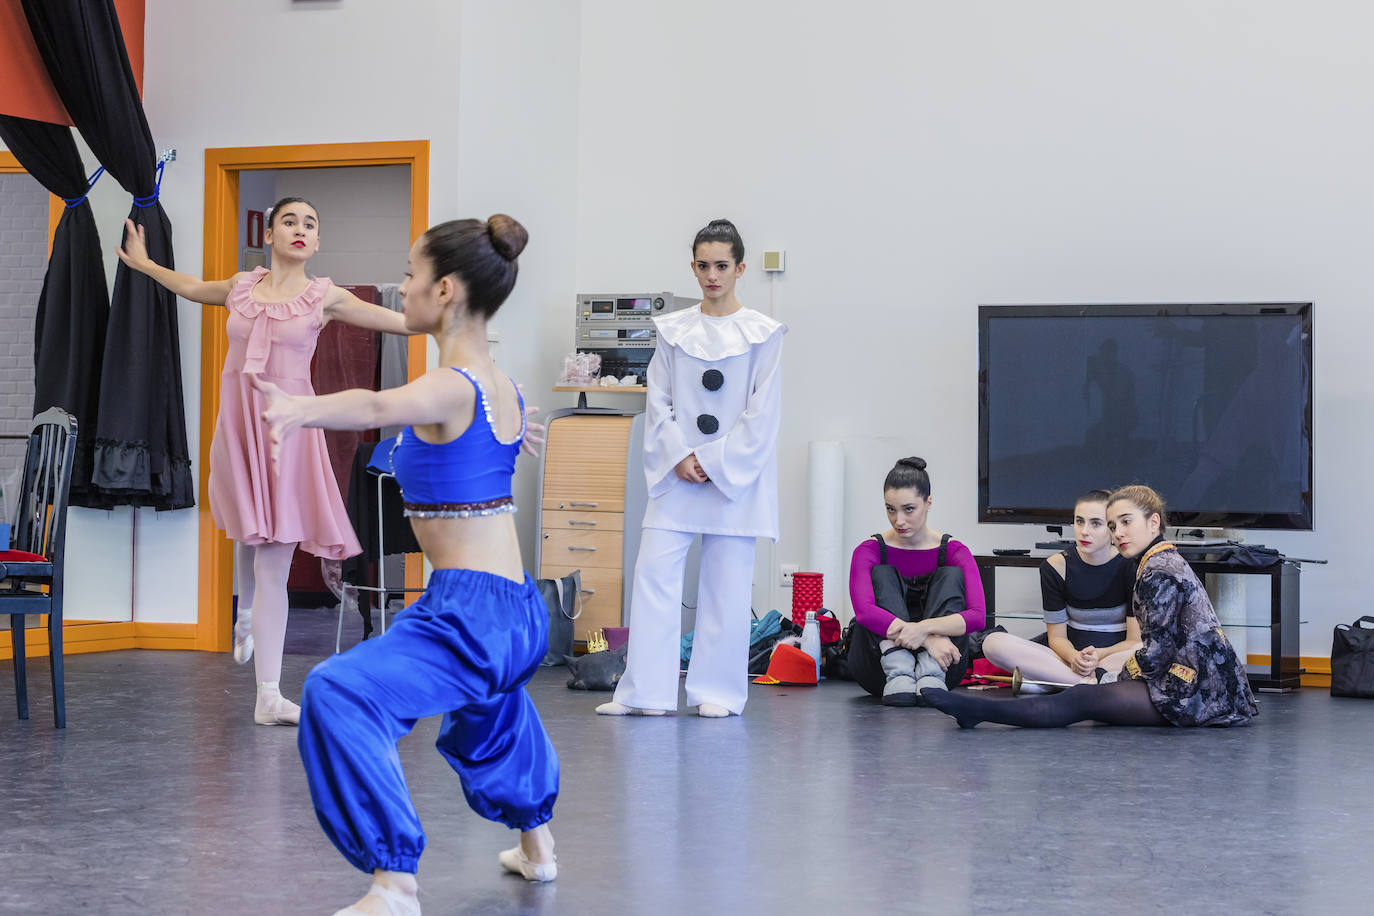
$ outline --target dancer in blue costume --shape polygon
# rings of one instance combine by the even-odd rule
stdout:
[[[439,347],[439,367],[403,387],[380,392],[355,390],[319,397],[288,395],[264,379],[255,383],[268,398],[264,418],[271,427],[273,452],[298,428],[367,429],[407,423],[392,458],[416,537],[434,569],[423,597],[398,616],[386,634],[318,664],[304,683],[299,743],[317,816],[328,837],[351,864],[375,876],[367,895],[338,914],[418,915],[416,872],[425,839],[400,766],[396,743],[423,716],[445,714],[436,746],[459,775],[467,801],[476,813],[521,831],[520,844],[498,856],[501,866],[531,881],[550,881],[557,874],[549,823],[558,789],[559,759],[524,687],[547,649],[546,607],[523,567],[514,524],[511,479],[526,430],[524,405],[516,386],[497,370],[489,355],[486,324],[512,290],[527,232],[507,215],[486,220],[453,221],[433,227],[413,245],[401,293],[407,327],[433,335]]]

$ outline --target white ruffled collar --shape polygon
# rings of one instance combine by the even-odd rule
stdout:
[[[787,326],[754,309],[743,307],[728,316],[718,317],[703,314],[697,305],[654,319],[659,338],[663,342],[681,349],[691,357],[707,361],[714,361],[740,355],[778,333],[786,334]]]

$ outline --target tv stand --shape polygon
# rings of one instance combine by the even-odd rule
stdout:
[[[1206,574],[1264,576],[1270,579],[1270,622],[1259,627],[1269,629],[1269,665],[1245,665],[1251,687],[1258,690],[1288,691],[1299,688],[1302,672],[1299,656],[1300,593],[1300,561],[1289,558],[1263,568],[1241,566],[1210,560],[1184,557],[1203,582]],[[975,555],[983,586],[988,628],[996,624],[996,571],[1000,568],[1039,568],[1044,556]],[[1051,543],[1035,545],[1041,549],[1064,549]]]

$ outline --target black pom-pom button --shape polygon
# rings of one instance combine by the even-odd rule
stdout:
[[[709,369],[704,372],[702,376],[702,383],[704,388],[710,391],[715,391],[721,388],[724,382],[724,376],[718,369]]]
[[[697,424],[698,428],[703,434],[710,435],[718,431],[719,427],[719,421],[715,416],[708,414],[702,414],[697,417]]]

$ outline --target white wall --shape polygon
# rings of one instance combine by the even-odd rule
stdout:
[[[309,263],[310,275],[329,278],[342,285],[399,283],[403,276],[410,246],[410,167],[390,166],[277,170],[273,201],[289,196],[301,196],[312,202],[320,212],[321,248]]]
[[[533,395],[546,390],[569,343],[570,299],[577,290],[651,287],[696,293],[687,265],[691,234],[715,215],[737,220],[751,249],[786,247],[788,270],[776,283],[776,315],[790,324],[780,468],[783,530],[776,561],[806,563],[806,442],[896,435],[932,464],[937,524],[979,549],[1030,545],[1039,529],[975,524],[976,304],[981,302],[1316,300],[1317,533],[1261,533],[1258,538],[1295,554],[1332,560],[1304,571],[1304,654],[1325,655],[1331,624],[1354,617],[1372,577],[1357,541],[1364,463],[1374,439],[1365,411],[1374,389],[1360,351],[1374,324],[1366,305],[1366,214],[1374,210],[1372,64],[1362,44],[1374,11],[1331,0],[1174,0],[1104,4],[1086,0],[814,3],[701,1],[687,6],[607,0],[507,4],[486,0],[310,5],[244,0],[229,14],[210,0],[149,0],[146,107],[158,145],[181,150],[163,185],[182,270],[200,269],[204,147],[430,138],[432,219],[510,211],[532,231],[517,292],[496,320],[501,362]],[[194,619],[194,516],[180,512],[139,533],[140,556],[160,557],[153,586],[135,588],[153,619]],[[198,308],[182,309],[190,434],[198,430]],[[740,287],[746,304],[767,304],[769,284],[753,269]],[[517,481],[517,498],[529,506],[534,484],[527,466]],[[263,87],[244,103],[244,68],[255,68]],[[872,528],[883,525],[875,478]],[[532,545],[529,513],[521,513],[523,544]]]

